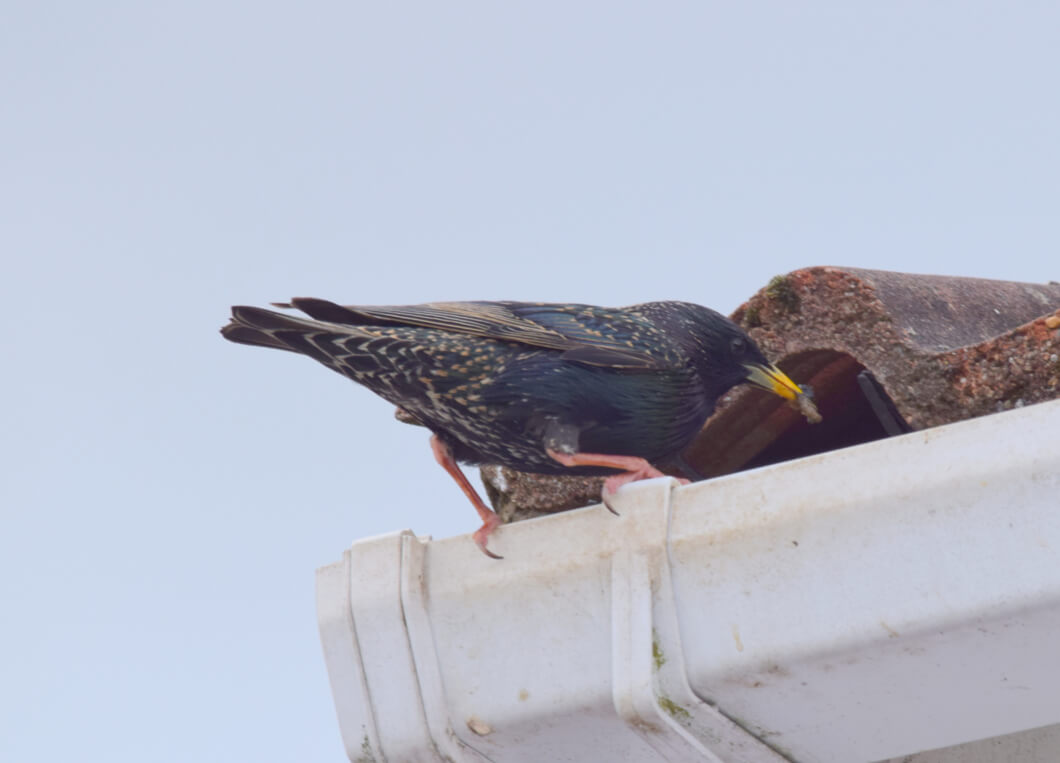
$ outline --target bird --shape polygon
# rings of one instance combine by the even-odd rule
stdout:
[[[302,315],[253,306],[233,306],[230,322],[220,330],[224,338],[236,343],[279,349],[306,355],[379,395],[429,430],[432,454],[470,500],[484,524],[471,536],[483,554],[500,559],[486,545],[501,520],[482,500],[459,466],[493,464],[524,472],[559,475],[607,475],[601,494],[604,503],[625,483],[664,475],[656,466],[680,454],[700,430],[720,398],[734,386],[747,383],[799,404],[810,403],[804,390],[770,362],[743,329],[715,310],[690,302],[658,301],[617,308],[571,303],[496,301],[440,302],[399,306],[342,305],[323,299],[305,297],[270,304],[277,309],[301,311]]]

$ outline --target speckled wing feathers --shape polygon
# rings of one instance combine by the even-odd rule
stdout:
[[[585,305],[560,305],[545,303],[492,302],[452,302],[402,306],[342,306],[320,299],[296,298],[289,304],[317,319],[354,326],[413,326],[510,342],[563,352],[564,359],[580,364],[621,368],[651,370],[682,362],[665,335],[649,321],[627,312]],[[645,346],[654,347],[652,353],[637,348]]]
[[[429,401],[435,393],[435,382],[445,382],[448,369],[455,365],[462,348],[447,346],[444,334],[424,329],[393,326],[359,326],[312,320],[253,307],[239,306],[233,308],[233,321],[221,330],[225,337],[236,342],[284,349],[307,355],[334,370],[366,386],[395,404],[415,409],[414,402]]]

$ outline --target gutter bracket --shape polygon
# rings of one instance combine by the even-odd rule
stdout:
[[[675,479],[646,482],[622,493],[637,501],[622,501],[622,519],[638,525],[624,537],[637,539],[636,546],[616,550],[611,560],[612,613],[612,698],[617,713],[634,732],[668,761],[708,761],[712,763],[785,763],[789,760],[694,694],[687,680],[669,560],[669,534],[672,490],[678,486]]]

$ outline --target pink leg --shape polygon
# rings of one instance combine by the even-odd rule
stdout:
[[[493,559],[503,558],[489,551],[486,545],[489,537],[501,523],[497,514],[487,507],[461,470],[453,457],[450,447],[436,435],[432,435],[430,442],[435,459],[449,474],[457,483],[473,505],[483,521],[483,526],[472,535],[473,539],[482,552]]]
[[[601,499],[609,510],[617,514],[609,503],[609,497],[625,484],[640,480],[667,476],[643,458],[630,456],[584,453],[567,454],[548,449],[547,453],[553,459],[566,466],[598,466],[622,470],[622,473],[607,477],[604,483]],[[679,478],[680,484],[688,484],[690,480]]]

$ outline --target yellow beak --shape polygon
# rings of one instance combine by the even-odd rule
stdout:
[[[748,371],[747,379],[756,386],[789,400],[795,400],[799,396],[803,394],[803,390],[774,365],[764,366],[756,364],[744,364]]]

